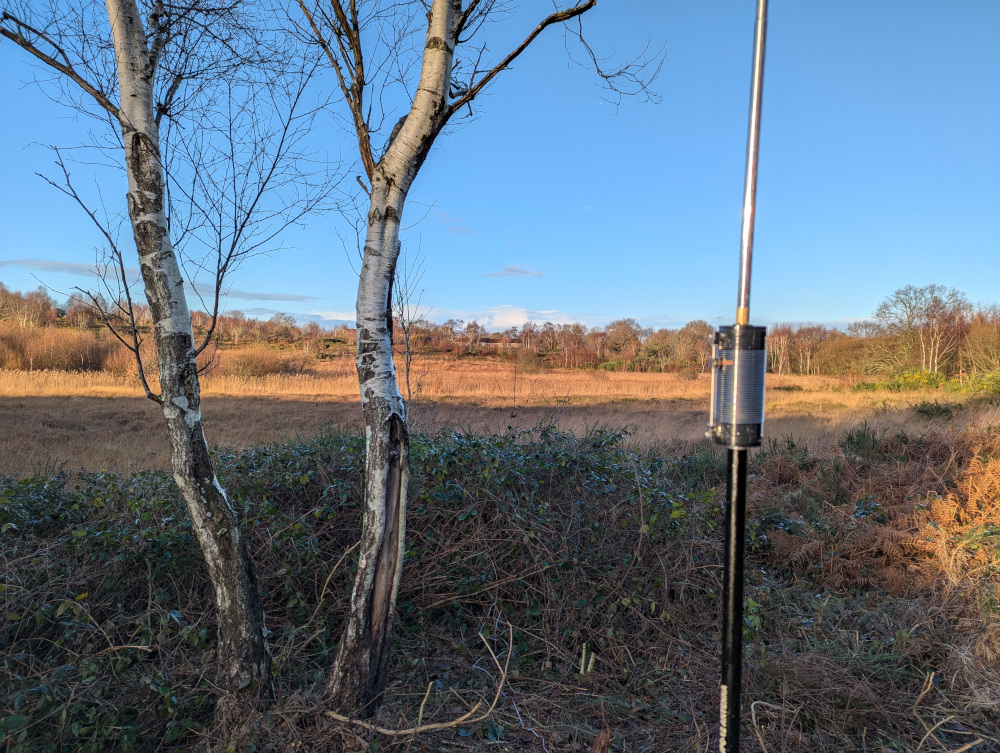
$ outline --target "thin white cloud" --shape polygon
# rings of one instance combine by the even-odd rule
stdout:
[[[298,323],[302,324],[310,322],[315,322],[325,327],[333,327],[344,324],[354,328],[356,320],[353,311],[348,315],[344,312],[326,312],[338,315],[331,317],[324,316],[314,312],[309,314],[292,314]]]
[[[16,259],[7,261],[0,261],[0,267],[9,266],[17,266],[35,271],[53,273],[63,273],[92,278],[98,276],[96,265],[41,259]],[[290,293],[251,291],[231,287],[224,290],[224,296],[230,299],[272,301],[304,302],[321,300],[315,296]],[[193,285],[186,283],[187,288],[203,296],[214,296],[214,285],[196,281]],[[126,267],[125,271],[127,276],[135,280],[141,276],[138,268]]]
[[[301,325],[310,322],[315,322],[323,326],[328,327],[346,324],[353,326],[354,322],[353,312],[350,316],[343,315],[338,312],[327,312],[338,315],[333,317],[328,317],[321,313],[313,312],[309,314],[290,312],[284,310],[260,307],[238,309],[244,314],[257,319],[268,319],[277,314],[287,314],[293,317],[296,322]],[[236,309],[231,308],[227,310],[231,312]]]
[[[253,318],[269,318],[274,315],[288,313],[280,310],[262,307],[254,307],[250,308],[238,309],[243,314]],[[227,309],[227,311],[233,311],[237,309]]]
[[[517,265],[509,265],[504,267],[502,271],[489,273],[483,276],[490,277],[544,277],[542,272]]]
[[[14,259],[16,260],[0,261],[0,267],[9,266],[17,266],[36,271],[64,273],[94,277],[98,275],[96,265],[40,259]],[[139,269],[127,268],[126,272],[131,275],[139,273]]]
[[[446,229],[446,232],[453,233],[460,235],[471,235],[474,231],[471,227],[460,224],[464,217],[459,215],[454,215],[444,211],[440,210],[435,215],[436,222],[453,226]]]
[[[509,305],[500,305],[491,307],[486,310],[486,326],[491,329],[501,330],[514,326],[520,326],[529,321],[538,323],[551,322],[555,324],[568,324],[581,320],[577,317],[555,310],[531,310],[526,308]]]
[[[459,319],[467,322],[474,320],[490,331],[501,331],[513,326],[521,326],[526,322],[530,321],[540,324],[546,322],[557,324],[582,323],[591,327],[608,322],[608,317],[589,314],[581,314],[567,313],[556,310],[534,310],[519,306],[501,304],[476,311],[434,308],[432,319],[436,322],[440,323],[449,319]]]
[[[354,321],[356,318],[356,311],[318,310],[312,310],[310,314],[324,319],[335,320],[341,320]]]
[[[272,293],[256,291],[247,291],[235,288],[227,288],[223,291],[225,296],[230,299],[257,300],[299,302],[306,302],[320,300],[317,296],[287,293]],[[195,287],[204,295],[214,293],[213,285],[203,283],[195,283]]]

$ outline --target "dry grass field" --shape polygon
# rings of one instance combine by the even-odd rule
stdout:
[[[414,366],[411,417],[417,430],[433,432],[443,428],[492,432],[550,424],[579,434],[595,428],[629,430],[632,443],[647,448],[698,441],[704,433],[709,390],[707,374],[695,378],[670,374],[610,372],[593,370],[543,369],[526,373],[511,363],[476,360],[423,359]],[[156,405],[144,398],[133,376],[100,372],[0,371],[0,473],[22,476],[55,468],[128,471],[144,468],[167,469],[169,457]],[[203,415],[210,445],[237,449],[296,436],[312,436],[324,426],[359,427],[361,418],[352,358],[342,357],[312,364],[306,369],[244,377],[236,368],[219,368],[205,375]],[[811,445],[834,443],[848,430],[864,422],[891,435],[901,429],[920,435],[931,423],[909,410],[912,403],[935,398],[929,393],[853,393],[850,378],[771,376],[768,381],[766,434],[770,437],[792,436]],[[1000,423],[1000,417],[969,411],[957,414],[957,422]]]
[[[329,741],[342,734],[362,749],[399,752],[589,753],[602,738],[618,753],[692,753],[716,749],[718,711],[718,611],[722,578],[724,453],[702,440],[709,390],[707,377],[543,369],[525,373],[506,363],[444,359],[419,363],[412,464],[415,482],[390,687],[377,723],[388,728],[453,720],[506,684],[490,721],[399,739],[339,726],[321,714],[326,702],[317,695],[347,608],[360,509],[364,446],[356,433],[320,430],[360,425],[351,358],[320,362],[268,353],[225,360],[205,378],[204,417],[211,444],[254,450],[217,456],[219,478],[239,504],[261,580],[280,689],[278,702],[237,748],[248,750],[330,750]],[[933,392],[858,392],[851,380],[783,376],[768,379],[766,445],[751,460],[747,512],[743,746],[748,753],[1000,752],[1000,410],[994,400]],[[191,528],[166,474],[128,472],[168,468],[160,415],[126,375],[1,371],[0,381],[0,529],[6,536],[0,564],[0,723],[0,745],[16,750],[159,750],[167,740],[179,750],[204,750],[213,732],[214,611]],[[511,671],[489,672],[487,649],[512,660]],[[127,475],[77,472],[107,468]],[[536,427],[554,424],[578,436]]]

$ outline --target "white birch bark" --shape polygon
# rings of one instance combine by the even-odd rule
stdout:
[[[430,10],[420,78],[409,114],[381,160],[373,167],[370,208],[357,301],[357,368],[366,432],[365,510],[357,575],[352,594],[351,606],[336,658],[328,677],[327,691],[339,708],[351,713],[370,714],[385,686],[396,598],[401,576],[404,550],[409,446],[404,402],[398,388],[392,354],[392,284],[399,253],[399,228],[406,195],[435,138],[448,118],[448,94],[461,0],[434,0]]]
[[[327,689],[333,703],[345,714],[368,715],[375,709],[385,686],[394,611],[403,563],[409,447],[404,402],[397,385],[392,357],[392,288],[399,251],[399,227],[407,194],[434,141],[452,115],[466,107],[550,25],[568,22],[593,8],[597,0],[578,0],[566,9],[548,14],[515,49],[487,71],[474,70],[464,86],[453,81],[453,62],[459,36],[470,36],[496,8],[479,0],[427,0],[427,28],[419,78],[410,110],[393,132],[384,155],[377,161],[372,154],[369,124],[372,109],[365,102],[368,64],[361,32],[366,26],[354,1],[327,0],[333,14],[314,14],[309,0],[298,0],[298,5],[334,73],[352,117],[361,161],[370,182],[370,199],[365,246],[357,300],[357,368],[365,422],[367,443],[365,508],[358,569],[349,613],[335,660],[328,676]],[[637,74],[649,64],[638,59],[614,72],[604,72],[587,47],[595,68],[610,90],[622,93],[612,82],[622,77],[637,83],[641,92],[646,88]],[[381,17],[373,23],[391,24]]]
[[[158,125],[154,116],[154,69],[149,56],[146,34],[135,0],[105,0],[113,37],[120,92],[119,109],[128,180],[128,207],[141,270],[154,327],[161,390],[160,399],[170,443],[173,475],[186,505],[214,587],[218,614],[218,683],[231,697],[220,699],[221,708],[233,708],[237,694],[270,697],[273,693],[270,676],[271,655],[268,651],[259,583],[234,511],[214,473],[202,427],[199,384],[191,319],[184,292],[184,282],[170,238],[165,207],[165,177],[161,158]]]

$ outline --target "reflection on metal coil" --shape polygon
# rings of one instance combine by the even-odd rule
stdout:
[[[762,424],[764,419],[763,413],[764,401],[764,383],[766,367],[766,350],[746,350],[742,351],[726,350],[719,353],[722,364],[718,376],[718,386],[715,398],[715,415],[718,421],[728,424]],[[734,404],[736,365],[734,360],[740,358],[740,387]]]
[[[755,447],[761,445],[764,414],[764,386],[766,367],[765,328],[749,325],[736,325],[720,328],[716,335],[713,350],[712,389],[708,435],[718,443],[733,448]]]

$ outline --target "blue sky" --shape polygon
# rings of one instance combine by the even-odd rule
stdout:
[[[423,300],[436,321],[459,317],[504,327],[530,319],[598,325],[629,315],[648,327],[677,326],[697,317],[721,324],[734,318],[754,0],[602,0],[583,22],[595,51],[623,59],[646,44],[667,44],[656,106],[627,100],[618,108],[602,100],[592,72],[568,65],[561,32],[549,29],[481,101],[479,119],[442,137],[421,170],[404,214],[404,247],[424,257]],[[903,285],[936,283],[959,288],[975,302],[997,302],[1000,244],[1000,3],[990,0],[943,4],[926,0],[771,0],[761,148],[751,314],[754,323],[785,321],[844,323],[869,315],[883,297]],[[0,281],[17,290],[35,288],[39,279],[57,291],[93,283],[85,276],[99,238],[76,207],[33,174],[52,171],[51,154],[38,143],[71,146],[84,140],[88,125],[26,83],[36,73],[21,50],[0,42],[0,92],[6,114],[0,122]],[[351,232],[343,218],[329,214],[287,234],[284,251],[248,261],[233,278],[228,308],[352,320],[356,279],[339,237]],[[551,6],[536,0],[492,31],[496,44],[525,34]],[[350,154],[350,138],[328,125],[317,129],[315,148],[333,155]],[[107,198],[125,194],[114,177],[102,189]]]

